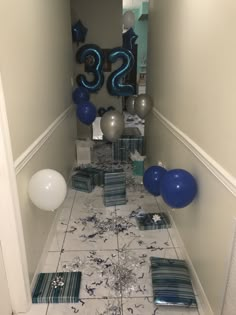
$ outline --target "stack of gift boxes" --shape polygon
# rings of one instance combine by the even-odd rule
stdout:
[[[100,169],[92,167],[81,167],[75,169],[75,173],[72,176],[72,188],[81,191],[89,193],[92,192],[95,186],[103,186],[104,190],[104,206],[110,206],[121,205],[126,203],[126,177],[123,169],[106,171],[106,172]]]

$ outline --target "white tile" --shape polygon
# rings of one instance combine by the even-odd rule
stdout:
[[[47,315],[71,315],[76,313],[86,315],[112,315],[112,314],[116,315],[120,315],[122,314],[121,307],[121,303],[119,299],[89,299],[87,300],[83,300],[84,305],[81,302],[73,304],[50,304],[48,310]]]
[[[81,213],[79,219],[70,221],[66,235],[64,246],[63,246],[65,250],[92,250],[97,249],[101,250],[112,249],[117,249],[117,236],[114,232],[114,230],[109,230],[102,233],[100,228],[98,227],[98,223],[103,225],[105,228],[110,226],[107,223],[109,219],[113,219],[112,224],[115,224],[115,212],[110,210],[106,212],[99,210],[95,212],[96,216],[96,222],[93,220],[89,221],[91,217],[90,214],[85,213]],[[95,215],[93,213],[92,217]]]
[[[60,252],[48,252],[46,260],[44,266],[42,270],[42,273],[47,273],[56,272],[60,256]]]
[[[58,221],[66,223],[70,222],[69,221],[71,210],[70,206],[69,208],[67,207],[68,208],[64,207],[66,208],[62,208],[59,218],[59,220]]]
[[[123,248],[124,247],[132,249],[151,249],[154,251],[158,248],[168,248],[173,247],[169,234],[167,229],[147,230],[141,231],[137,226],[135,218],[133,218],[125,217],[131,222],[131,226],[125,231],[118,234],[118,240],[119,248]]]
[[[66,272],[70,272],[81,271],[82,273],[81,287],[80,291],[80,295],[81,299],[88,298],[120,297],[121,293],[120,290],[116,290],[114,286],[114,282],[116,278],[111,277],[113,271],[118,262],[118,251],[73,251],[71,252],[66,252],[62,253],[59,265],[58,271]]]
[[[158,315],[198,315],[198,311],[195,309],[184,308],[176,307],[172,306],[172,307],[157,306],[153,303],[152,298],[153,297],[147,297],[145,298],[124,298],[122,299],[123,311],[123,315],[128,315],[132,314],[137,315],[151,314]]]
[[[176,234],[176,232],[174,228],[169,228],[168,231],[171,238],[172,242],[175,247],[180,247],[181,245],[178,240],[178,238]]]
[[[23,314],[28,315],[46,315],[46,311],[47,311],[48,304],[32,304],[31,308],[30,308],[29,312]]]
[[[51,244],[49,251],[61,251],[63,243],[64,240],[67,227],[67,222],[61,221],[60,220],[57,224],[56,232]]]
[[[76,191],[70,188],[69,187],[67,194],[67,195],[62,205],[63,208],[71,208],[73,204],[75,196]]]
[[[130,250],[124,251],[119,254],[119,259],[121,264],[126,268],[132,272],[130,280],[125,283],[122,289],[122,293],[123,297],[135,297],[152,296],[153,292],[152,287],[152,283],[150,265],[150,257],[154,256],[164,258],[172,258],[176,259],[177,257],[174,248],[170,249],[164,249],[155,251],[155,255],[151,250]]]

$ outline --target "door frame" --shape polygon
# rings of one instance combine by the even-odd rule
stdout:
[[[12,150],[8,122],[1,73],[0,74],[0,212],[1,216],[0,225],[0,239],[2,246],[2,251],[11,302],[13,313],[27,312],[31,304],[31,296],[26,253],[21,216],[21,212],[18,195],[16,177],[13,160]]]

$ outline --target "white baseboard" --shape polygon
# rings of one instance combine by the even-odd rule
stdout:
[[[199,278],[197,273],[191,260],[190,256],[189,256],[179,232],[172,215],[172,209],[167,206],[161,198],[157,198],[157,201],[160,209],[168,213],[171,223],[173,231],[174,229],[175,237],[176,241],[181,252],[182,259],[183,259],[187,262],[191,276],[193,286],[197,294],[198,306],[199,311],[201,315],[214,315],[213,311],[210,305],[206,295]]]
[[[59,208],[55,216],[49,233],[44,247],[43,251],[41,255],[35,272],[33,278],[31,282],[31,293],[34,287],[38,276],[42,271],[43,267],[44,267],[47,256],[49,250],[54,237],[56,232],[57,224],[59,220],[60,215],[62,210],[62,208]]]

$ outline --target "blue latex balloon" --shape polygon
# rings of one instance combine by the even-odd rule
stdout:
[[[93,123],[96,118],[97,111],[96,108],[91,102],[87,101],[86,102],[82,102],[81,104],[77,106],[76,111],[77,118],[83,123],[87,125],[89,125]]]
[[[158,166],[150,166],[145,172],[143,178],[143,182],[144,186],[148,192],[155,196],[159,196],[160,194],[160,184],[162,177],[166,174],[167,170],[165,168]]]
[[[72,40],[78,44],[80,42],[84,42],[85,40],[88,29],[86,28],[80,20],[78,20],[72,27]]]
[[[128,31],[122,34],[123,42],[123,48],[125,48],[129,50],[132,50],[134,48],[135,42],[136,41],[138,37],[135,33],[133,29],[134,28],[130,28]]]
[[[72,94],[72,98],[74,103],[78,105],[82,102],[87,101],[88,101],[90,97],[89,93],[87,89],[83,87],[79,87],[75,89]]]
[[[164,200],[170,207],[175,208],[181,208],[185,207],[192,202],[197,192],[197,185],[196,181],[192,175],[188,172],[182,169],[174,169],[167,172],[163,177],[161,181],[160,187],[160,191],[161,195]]]

